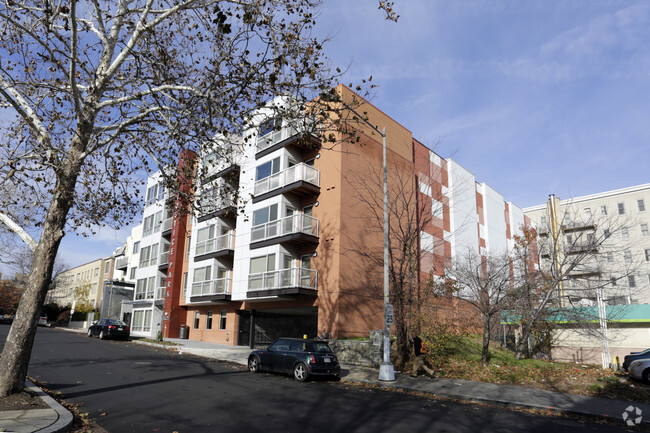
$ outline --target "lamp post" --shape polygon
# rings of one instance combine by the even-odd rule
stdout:
[[[383,229],[384,233],[384,261],[383,269],[384,303],[384,321],[383,344],[383,361],[380,366],[379,375],[379,380],[384,381],[395,381],[395,375],[394,368],[390,360],[390,326],[393,322],[393,310],[389,300],[389,226],[387,176],[387,152],[386,129],[380,130],[352,108],[347,107],[376,132],[382,136],[383,170],[383,185],[384,225]]]

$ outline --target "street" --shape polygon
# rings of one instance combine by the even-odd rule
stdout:
[[[596,432],[615,431],[615,426],[521,413],[499,408],[445,401],[349,385],[332,381],[298,382],[289,377],[262,373],[253,375],[240,366],[192,356],[180,355],[166,349],[149,347],[131,342],[102,341],[79,334],[48,328],[39,327],[28,374],[54,391],[61,392],[66,400],[80,405],[80,411],[85,412],[109,433],[159,431],[164,432],[244,432],[271,431],[294,432],[446,432],[498,431],[503,432]],[[0,341],[3,346],[10,326],[0,324]]]

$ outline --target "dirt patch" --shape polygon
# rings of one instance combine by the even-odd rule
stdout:
[[[37,409],[44,409],[49,407],[38,395],[27,390],[24,390],[23,392],[0,398],[0,411],[18,410]]]

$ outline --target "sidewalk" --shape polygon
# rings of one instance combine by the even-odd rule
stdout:
[[[641,424],[645,427],[650,427],[650,403],[631,403],[623,401],[538,390],[510,385],[501,385],[467,381],[454,379],[421,377],[413,378],[405,374],[396,373],[396,380],[391,382],[379,381],[378,370],[374,369],[349,365],[342,365],[342,382],[370,384],[389,390],[397,390],[421,393],[449,399],[493,404],[516,408],[532,409],[571,415],[579,415],[599,419],[605,419],[625,427]],[[0,431],[27,433],[31,432],[48,433],[63,431],[72,423],[72,415],[54,400],[38,390],[50,408],[19,411],[0,411]],[[224,345],[180,339],[164,339],[177,345],[168,347],[182,354],[189,354],[246,365],[250,349],[246,347]],[[161,347],[156,344],[134,340],[135,343]],[[67,330],[75,332],[85,333],[85,330]]]

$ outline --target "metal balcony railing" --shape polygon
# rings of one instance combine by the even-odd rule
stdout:
[[[200,242],[197,243],[195,250],[195,256],[198,256],[218,251],[229,250],[227,249],[234,250],[234,243],[235,237],[232,231],[223,235]]]
[[[232,277],[227,277],[214,280],[211,280],[193,283],[191,289],[191,296],[204,296],[213,295],[230,294],[232,285]]]
[[[258,196],[273,190],[290,184],[299,181],[304,181],[320,187],[320,175],[319,171],[313,167],[303,163],[299,163],[280,172],[260,180],[255,183],[254,190],[254,195]]]
[[[299,287],[308,289],[317,290],[317,271],[310,269],[298,267],[294,268],[290,268],[274,271],[270,271],[262,273],[253,274],[249,276],[248,285],[248,290],[263,290],[289,288]]]
[[[319,220],[311,216],[303,214],[295,214],[290,216],[253,227],[251,235],[251,241],[255,242],[282,236],[301,233],[317,237],[319,230],[318,228]]]
[[[303,125],[298,128],[291,126],[285,126],[278,130],[274,130],[262,136],[258,136],[257,143],[257,152],[261,151],[273,145],[289,138],[299,133],[306,133],[309,129]]]

